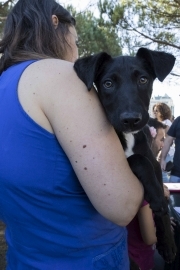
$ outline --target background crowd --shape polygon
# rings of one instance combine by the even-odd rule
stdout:
[[[163,182],[180,182],[180,144],[179,142],[180,138],[180,117],[177,117],[175,120],[170,108],[167,104],[163,103],[158,103],[153,106],[153,110],[154,116],[157,120],[161,122],[166,126],[165,129],[164,143],[161,146],[161,151],[159,151],[159,154],[157,158],[161,165],[163,178]]]

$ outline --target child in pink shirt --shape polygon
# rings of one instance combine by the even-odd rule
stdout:
[[[143,201],[142,205],[137,214],[132,221],[128,224],[127,228],[128,232],[128,247],[129,257],[133,259],[135,263],[139,266],[141,270],[148,270],[153,269],[154,265],[154,260],[155,244],[157,240],[156,237],[155,229],[152,211],[149,206],[149,204],[145,201]]]

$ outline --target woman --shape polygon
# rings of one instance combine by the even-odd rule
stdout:
[[[7,270],[25,270],[36,269],[43,270],[76,269],[80,270],[89,269],[129,269],[126,233],[125,227],[132,219],[140,206],[143,196],[143,190],[141,185],[130,169],[116,133],[107,120],[101,105],[94,90],[88,92],[85,86],[78,78],[73,69],[73,62],[78,58],[77,37],[74,18],[61,6],[53,0],[19,0],[12,10],[7,19],[3,37],[0,43],[0,52],[2,56],[0,63],[0,170],[0,217],[6,225],[6,240],[8,244],[7,259]]]
[[[156,119],[161,122],[167,126],[166,129],[166,134],[168,130],[172,123],[171,121],[172,117],[171,109],[170,108],[167,104],[163,103],[158,103],[153,106],[153,112]]]
[[[170,107],[166,104],[164,103],[158,103],[153,106],[153,112],[156,119],[166,125],[165,134],[166,136],[167,132],[172,124],[171,119],[172,119],[172,115]],[[173,162],[174,153],[175,151],[174,145],[172,145],[169,151],[166,159],[166,163],[170,161]],[[164,171],[162,172],[163,178],[163,182],[169,182],[169,175],[165,172]],[[158,159],[160,160],[161,157],[159,155]]]

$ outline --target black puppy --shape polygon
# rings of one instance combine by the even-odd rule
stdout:
[[[143,130],[148,122],[149,116],[148,111],[152,90],[153,83],[156,77],[161,81],[169,74],[175,63],[175,58],[170,54],[162,52],[152,51],[144,48],[140,48],[135,57],[127,56],[121,56],[113,58],[108,54],[103,52],[96,55],[83,58],[76,61],[74,67],[77,74],[87,87],[89,91],[94,84],[97,90],[99,98],[105,110],[107,117],[116,130],[125,152],[130,166],[132,170],[144,186],[145,195],[145,199],[149,202],[150,206],[155,214],[155,219],[157,235],[157,249],[166,261],[171,261],[175,258],[176,249],[173,237],[171,232],[170,221],[167,204],[163,193],[162,176],[161,169],[158,163],[154,157],[149,147],[146,136]]]

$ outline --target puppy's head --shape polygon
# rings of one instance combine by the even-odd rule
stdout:
[[[152,91],[153,82],[157,77],[161,82],[169,74],[175,63],[175,59],[173,55],[164,52],[152,51],[144,48],[140,48],[135,57],[127,56],[121,56],[113,58],[111,56],[104,52],[91,56],[79,59],[75,62],[74,68],[78,76],[86,85],[89,91],[91,89],[94,82],[101,102],[106,112],[108,119],[117,131],[126,132],[134,132],[140,130],[147,122],[149,118],[148,109]]]

